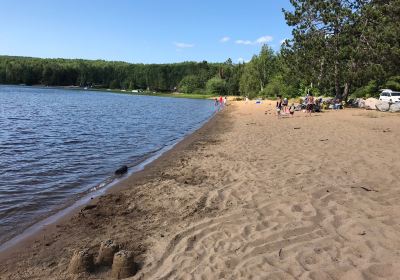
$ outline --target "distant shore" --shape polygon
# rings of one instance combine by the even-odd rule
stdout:
[[[148,91],[144,91],[138,92],[130,90],[118,89],[100,88],[96,88],[73,86],[56,86],[34,85],[30,85],[0,84],[0,86],[33,87],[41,88],[46,89],[57,89],[70,90],[89,91],[108,92],[113,93],[133,95],[150,96],[165,97],[178,98],[201,99],[212,99],[217,96],[211,94],[197,93],[190,94],[186,93],[181,93],[175,92],[167,93]]]
[[[101,241],[111,239],[121,248],[132,252],[137,273],[132,279],[156,279],[201,277],[205,279],[244,279],[260,277],[282,279],[396,279],[400,272],[399,200],[400,196],[396,185],[400,168],[395,151],[400,137],[400,115],[352,109],[319,113],[307,118],[303,112],[296,112],[293,118],[288,116],[278,119],[272,101],[261,104],[234,102],[204,126],[140,172],[122,182],[106,195],[92,201],[89,205],[9,252],[1,255],[0,279],[34,278],[45,279],[107,279],[111,272],[110,266],[95,266],[93,270],[74,276],[67,270],[74,251],[87,248],[89,255],[97,257]]]

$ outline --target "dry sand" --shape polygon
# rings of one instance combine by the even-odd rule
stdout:
[[[132,279],[400,279],[400,115],[348,109],[337,112],[325,112],[308,117],[297,111],[294,118],[276,119],[272,104],[257,105],[250,103],[236,102],[196,133],[142,172],[129,178],[110,194],[92,202],[96,207],[84,210],[35,236],[11,251],[1,254],[0,279],[108,279],[111,274],[110,266],[96,267],[92,272],[72,275],[67,272],[68,264],[75,249],[88,248],[90,253],[96,254],[102,241],[112,238],[122,248],[134,252],[137,273]]]

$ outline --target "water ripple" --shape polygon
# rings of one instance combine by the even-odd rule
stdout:
[[[123,164],[133,166],[150,157],[198,127],[213,114],[214,108],[211,101],[123,95],[97,92],[56,90],[22,87],[0,86],[0,244],[16,233],[75,199],[84,193],[108,182],[116,168]]]

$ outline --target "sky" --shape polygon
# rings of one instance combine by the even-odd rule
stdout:
[[[26,56],[48,58],[73,58],[115,60],[136,63],[170,63],[186,61],[197,61],[222,62],[230,58],[235,62],[250,60],[253,55],[259,52],[262,44],[266,43],[275,50],[279,50],[282,40],[291,37],[291,28],[286,25],[281,8],[290,9],[289,0],[0,0],[0,55]]]

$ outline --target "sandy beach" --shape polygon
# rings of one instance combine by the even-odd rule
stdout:
[[[110,279],[111,266],[95,265],[91,271],[72,275],[67,269],[75,250],[88,249],[89,255],[97,256],[101,242],[111,239],[122,249],[133,252],[136,274],[130,279],[385,279],[400,279],[400,182],[399,140],[400,136],[400,115],[355,109],[318,113],[309,118],[297,111],[294,117],[276,118],[272,103],[257,105],[253,103],[233,102],[230,106],[197,131],[142,171],[127,178],[106,195],[94,200],[88,205],[0,255],[0,279]]]

